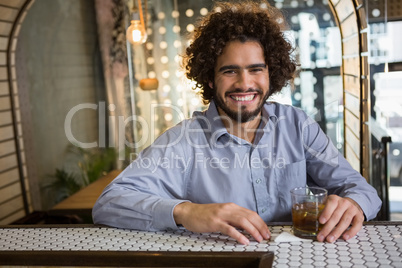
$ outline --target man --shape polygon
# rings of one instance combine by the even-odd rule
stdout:
[[[346,240],[356,235],[362,226],[363,221],[374,218],[379,210],[381,203],[375,191],[358,172],[352,169],[315,122],[299,109],[289,106],[266,102],[269,96],[281,90],[293,77],[297,65],[291,56],[292,47],[285,39],[278,24],[280,13],[265,2],[259,4],[242,0],[240,3],[217,3],[218,9],[206,16],[195,31],[193,41],[186,51],[185,64],[187,77],[196,82],[201,91],[204,102],[209,104],[208,110],[195,113],[192,119],[186,120],[165,132],[104,190],[93,209],[94,222],[117,227],[147,230],[159,230],[174,229],[181,225],[190,231],[201,232],[219,232],[229,235],[245,245],[250,242],[241,230],[248,233],[259,242],[270,237],[267,222],[291,221],[291,206],[290,189],[301,186],[312,185],[326,188],[330,195],[319,221],[325,226],[317,236],[318,240],[332,242],[341,237]]]

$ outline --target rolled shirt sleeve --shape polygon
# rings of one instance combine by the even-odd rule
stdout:
[[[94,223],[123,228],[146,230],[155,230],[178,229],[173,217],[174,207],[178,204],[187,201],[185,198],[185,182],[187,175],[185,156],[184,152],[181,148],[180,144],[177,145],[179,133],[173,130],[165,133],[158,138],[153,145],[144,150],[115,180],[106,187],[102,194],[98,199],[92,211]],[[175,144],[175,146],[166,146],[170,144]]]

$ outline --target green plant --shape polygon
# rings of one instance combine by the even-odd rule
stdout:
[[[69,147],[69,151],[75,154],[78,158],[78,162],[77,164],[81,172],[82,180],[84,186],[88,185],[115,168],[115,163],[117,156],[115,149],[111,148],[106,148],[90,150],[86,150],[75,146]]]
[[[78,191],[82,188],[92,183],[115,168],[117,154],[114,148],[105,148],[88,150],[75,146],[69,146],[67,151],[68,157],[70,160],[66,162],[64,168],[57,168],[54,174],[49,175],[46,180],[45,184],[42,188],[45,192],[46,198],[45,207],[48,207],[60,202]],[[72,167],[78,167],[78,172],[76,168],[66,168],[69,161],[73,163]]]
[[[69,173],[63,169],[56,169],[55,173],[49,176],[52,182],[45,184],[43,188],[48,194],[50,199],[57,203],[63,200],[69,196],[73,194],[82,188],[82,186],[79,182],[79,180],[75,174]]]

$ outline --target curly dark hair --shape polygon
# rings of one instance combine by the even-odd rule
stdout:
[[[217,2],[212,10],[209,14],[199,21],[198,25],[195,29],[193,35],[193,41],[187,49],[183,58],[183,63],[187,78],[196,82],[195,89],[200,89],[204,104],[208,104],[213,98],[215,90],[208,85],[214,81],[214,70],[216,63],[217,57],[222,54],[224,48],[228,42],[236,40],[243,42],[250,40],[256,41],[260,43],[263,49],[266,63],[267,63],[270,77],[270,90],[269,95],[278,92],[293,79],[296,68],[296,61],[291,55],[293,48],[285,38],[280,26],[286,24],[281,12],[264,0],[257,2],[253,1],[225,2]]]

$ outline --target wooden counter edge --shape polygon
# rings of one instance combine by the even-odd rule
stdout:
[[[87,186],[54,206],[51,210],[57,211],[66,210],[85,210],[90,211],[98,198],[106,186],[116,178],[122,171],[120,170],[113,170]]]
[[[267,252],[196,252],[182,251],[178,252],[158,251],[62,251],[0,251],[0,265],[47,266],[97,266],[142,267],[250,267],[267,268],[271,267],[274,257],[274,253],[269,251]]]

